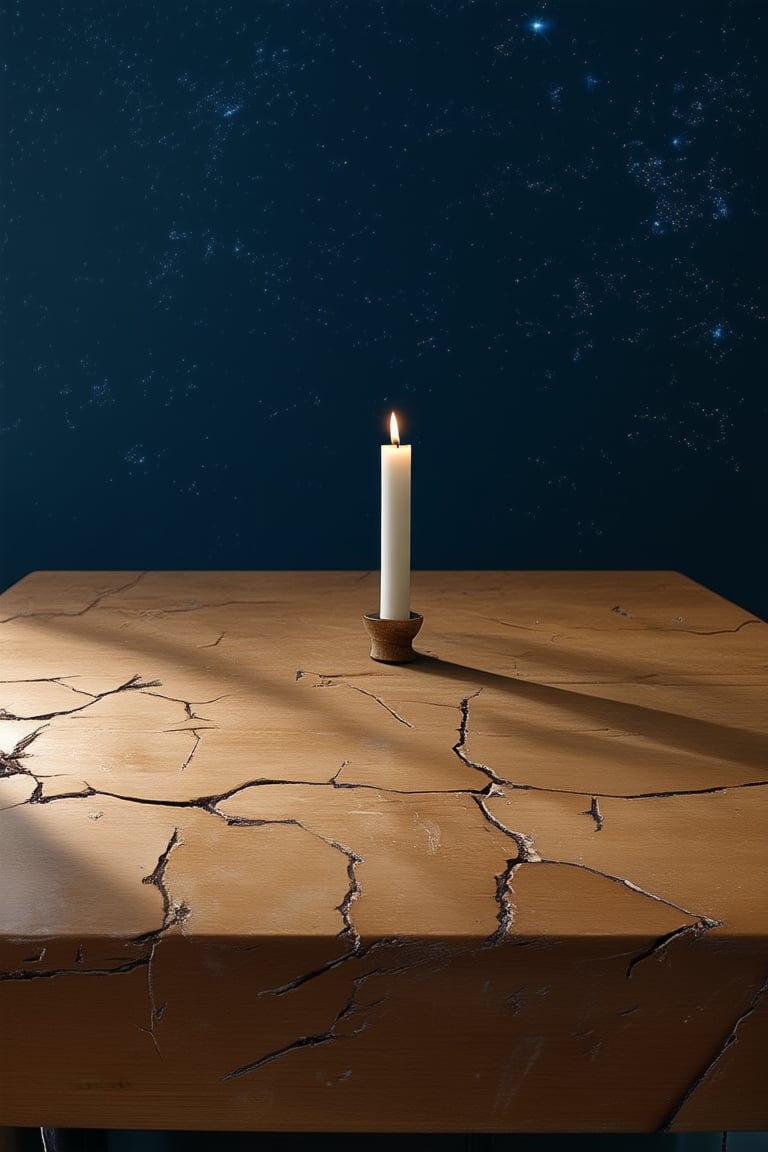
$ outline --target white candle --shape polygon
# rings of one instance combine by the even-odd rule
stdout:
[[[410,618],[410,570],[411,458],[411,445],[400,445],[397,421],[393,411],[390,422],[391,444],[381,446],[381,557],[380,614],[381,619],[406,620]]]

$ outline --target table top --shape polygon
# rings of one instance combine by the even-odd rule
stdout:
[[[0,596],[0,990],[74,984],[85,975],[140,980],[148,1016],[135,1026],[151,1062],[171,1034],[173,1014],[153,987],[152,968],[175,941],[227,949],[300,946],[307,960],[267,964],[269,992],[299,992],[306,984],[347,989],[333,1012],[273,1049],[240,1035],[218,1065],[217,1085],[239,1083],[281,1056],[354,1035],[366,979],[383,972],[377,951],[406,940],[421,949],[410,970],[424,969],[425,948],[453,948],[485,957],[512,945],[590,950],[636,983],[613,1012],[629,1028],[642,973],[660,972],[672,954],[697,957],[703,980],[732,979],[732,992],[714,1007],[689,971],[684,979],[706,1009],[689,1029],[699,1045],[667,1099],[658,1086],[646,1113],[628,1108],[628,1126],[719,1126],[723,1106],[738,1106],[746,1128],[765,1126],[765,1105],[743,1082],[760,1029],[764,1037],[768,908],[764,888],[768,802],[767,625],[681,575],[668,572],[414,572],[412,606],[425,615],[412,665],[372,662],[360,615],[377,608],[377,572],[35,572]],[[517,1092],[476,1128],[549,1127],[515,1111],[523,1097]],[[429,1116],[416,1108],[392,1127],[430,1127]],[[229,1097],[233,1126],[249,1127],[246,1104]],[[716,955],[726,969],[711,972],[698,960]]]

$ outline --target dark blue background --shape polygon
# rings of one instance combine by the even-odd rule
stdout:
[[[2,7],[2,372],[0,376],[0,481],[3,513],[0,588],[36,568],[374,568],[378,566],[378,449],[394,406],[414,451],[413,562],[419,568],[676,568],[766,617],[765,181],[758,162],[765,143],[766,11],[761,3],[514,3],[489,0],[273,0],[209,3],[83,0],[74,5],[40,1]]]

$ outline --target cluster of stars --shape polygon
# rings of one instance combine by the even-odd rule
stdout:
[[[340,388],[366,411],[375,409],[385,387],[421,395],[472,385],[474,401],[486,388],[508,417],[514,401],[537,408],[530,419],[550,446],[536,449],[531,507],[552,508],[564,494],[576,501],[579,484],[555,449],[570,427],[550,429],[575,395],[599,409],[607,448],[653,433],[692,452],[734,458],[736,395],[690,399],[701,380],[726,393],[730,366],[752,346],[767,320],[755,281],[721,260],[732,235],[745,235],[760,213],[748,144],[755,133],[756,69],[734,5],[710,19],[709,49],[677,11],[662,26],[639,10],[599,19],[586,7],[541,5],[524,13],[507,5],[431,0],[415,19],[398,16],[400,6],[341,0],[317,6],[282,2],[237,12],[225,3],[190,10],[182,22],[162,5],[138,12],[129,4],[62,9],[55,28],[17,44],[16,136],[8,167],[26,230],[13,253],[10,223],[0,241],[22,271],[13,303],[19,334],[11,375],[27,398],[47,389],[68,443],[88,424],[116,425],[115,479],[154,476],[174,458],[173,492],[194,497],[231,482],[230,471],[217,465],[242,427],[268,423],[272,440],[337,403]],[[165,418],[171,442],[177,420],[195,426],[196,464],[181,447],[162,454],[149,426]],[[0,413],[2,437],[20,437],[34,422],[27,410]],[[572,519],[584,539],[601,535],[601,523],[581,512]],[[620,393],[659,376],[661,395],[625,398]]]

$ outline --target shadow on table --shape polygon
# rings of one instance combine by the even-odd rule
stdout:
[[[421,653],[415,664],[404,666],[418,675],[438,676],[461,683],[465,693],[467,683],[502,691],[525,702],[564,712],[594,723],[595,727],[622,729],[673,749],[755,770],[754,783],[765,782],[765,766],[768,760],[768,737],[750,730],[637,704],[632,704],[569,688],[491,672]],[[174,639],[146,634],[134,639],[135,650],[152,659],[156,655],[197,669],[199,657]],[[284,699],[290,690],[289,684],[278,684],[233,662],[217,670],[223,682],[251,690],[258,685],[260,692]],[[78,626],[82,638],[100,644],[112,642],[124,651],[132,643],[114,619],[80,619]],[[599,755],[607,748],[602,739],[582,731],[557,734],[552,726],[540,727],[541,741],[568,743],[570,750],[576,740],[588,755]],[[619,658],[602,653],[600,665],[609,667],[609,675],[624,677],[615,683],[645,683],[647,671]],[[57,616],[69,617],[71,613],[32,614],[25,619],[45,629],[61,630]],[[357,676],[370,674],[370,660],[363,669],[345,674],[341,679],[356,680]],[[571,652],[570,663],[574,673],[578,670],[581,657]],[[301,707],[322,708],[305,695]],[[340,674],[317,669],[317,674],[339,679]],[[645,753],[637,752],[639,768],[646,762]],[[625,744],[622,757],[637,755]],[[534,727],[532,720],[524,720],[525,727]],[[567,657],[558,651],[558,663]]]
[[[507,693],[519,700],[568,713],[591,722],[596,726],[627,730],[648,739],[682,751],[742,765],[755,770],[755,782],[765,783],[765,765],[768,761],[768,737],[760,733],[636,704],[623,702],[570,689],[491,672],[422,654],[411,667],[426,675],[454,680],[466,686],[467,682]],[[571,731],[562,733],[562,740],[570,748],[575,741],[593,743],[595,754],[605,749],[605,742],[582,731]],[[546,739],[551,742],[558,739],[558,734],[547,726]],[[631,755],[631,748],[622,748],[622,756]],[[531,720],[525,720],[526,726],[533,726]]]
[[[768,760],[768,738],[762,733],[591,694],[560,686],[495,673],[420,653],[418,661],[404,667],[420,676],[436,676],[460,682],[465,693],[467,684],[492,688],[524,701],[590,721],[598,728],[607,726],[632,733],[677,750],[738,765],[754,771],[754,783],[765,783],[765,765]],[[198,669],[198,657],[190,650],[168,638],[145,635],[134,639],[119,631],[114,620],[80,619],[81,638],[103,644],[111,640],[124,651],[128,647],[150,659],[156,656]],[[290,691],[290,684],[279,685],[232,662],[216,670],[224,684],[230,684],[285,699]],[[560,742],[572,749],[576,740],[586,754],[598,757],[606,755],[605,740],[581,730],[558,733],[550,724],[540,729],[550,743]],[[613,657],[609,659],[610,675],[620,675],[632,684],[645,682],[645,673],[635,665]],[[352,680],[371,673],[369,660],[362,669],[344,674],[318,669],[316,675]],[[327,714],[327,700],[321,704],[305,694],[301,706]],[[28,618],[45,629],[62,630],[54,617]],[[621,752],[625,760],[637,754],[626,744]],[[348,716],[343,717],[346,727],[355,727]],[[537,725],[528,718],[524,722],[530,729]],[[141,675],[151,674],[151,668],[141,670]],[[573,659],[574,671],[578,665],[578,657]]]

